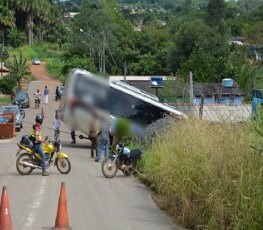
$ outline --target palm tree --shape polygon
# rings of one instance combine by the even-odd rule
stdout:
[[[6,7],[2,6],[0,6],[0,34],[2,38],[1,54],[1,65],[0,63],[1,76],[2,78],[2,72],[4,57],[4,40],[5,34],[4,34],[6,26],[7,27],[14,27],[15,25],[15,21],[14,12],[10,10]]]
[[[23,58],[22,53],[23,52],[19,51],[19,56],[14,55],[13,60],[12,66],[10,68],[10,77],[11,77],[16,80],[16,81],[18,85],[20,91],[21,89],[21,80],[26,77],[30,73],[27,71],[28,67],[26,58]]]
[[[14,6],[15,8],[24,12],[27,14],[27,22],[26,26],[28,31],[28,37],[29,45],[32,45],[33,43],[33,33],[34,21],[34,17],[41,15],[41,14],[47,10],[47,6],[51,3],[47,0],[9,0],[9,1],[13,7]]]
[[[3,29],[3,27],[14,27],[15,25],[15,21],[14,12],[7,8],[8,7],[0,6],[0,24],[2,31]]]

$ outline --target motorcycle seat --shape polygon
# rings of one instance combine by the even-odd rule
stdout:
[[[36,152],[35,148],[31,145],[24,145],[25,147],[30,149],[34,152]]]
[[[142,151],[138,149],[134,149],[132,150],[131,150],[130,154],[130,158],[133,159],[140,160],[141,159]]]

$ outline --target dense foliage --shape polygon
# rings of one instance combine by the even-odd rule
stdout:
[[[63,50],[63,54],[58,56],[55,63],[48,64],[56,69],[61,69],[59,76],[65,76],[71,67],[76,66],[84,67],[90,71],[98,73],[104,71],[108,74],[115,75],[124,74],[124,64],[127,63],[127,70],[129,75],[175,75],[186,81],[189,71],[193,71],[194,81],[207,82],[217,82],[224,78],[229,77],[233,78],[249,91],[253,87],[262,87],[260,79],[262,80],[263,4],[261,0],[241,0],[237,1],[211,0],[145,0],[141,1],[135,0],[102,0],[98,1],[92,0],[69,0],[65,1],[39,0],[30,1],[24,0],[1,0],[0,5],[0,12],[3,16],[0,20],[1,37],[5,39],[5,43],[14,47],[19,47],[26,43],[31,44],[44,41],[58,44]],[[229,44],[232,36],[243,37],[246,45]],[[68,12],[74,12],[74,16],[62,17]],[[66,44],[67,50],[62,47]],[[55,68],[56,62],[59,68]]]

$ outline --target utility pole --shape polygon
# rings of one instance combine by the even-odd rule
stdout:
[[[127,67],[127,64],[125,59],[124,66],[124,82],[126,83]]]
[[[191,71],[190,70],[189,77],[189,96],[190,104],[189,102],[190,106],[193,104],[194,95],[193,92],[193,76]]]
[[[102,33],[102,52],[101,56],[102,68],[102,72],[105,76],[106,72],[106,57],[105,53],[106,49],[106,39],[104,31]]]

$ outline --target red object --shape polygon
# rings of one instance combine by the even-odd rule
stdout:
[[[63,182],[62,181],[61,186],[60,195],[58,204],[58,208],[57,213],[55,225],[54,229],[57,230],[70,230],[73,228],[69,227],[68,218],[67,200],[66,195],[65,187],[65,183]]]
[[[13,230],[13,227],[11,217],[9,203],[8,197],[7,190],[6,186],[3,186],[1,201],[0,210],[0,230]]]
[[[15,136],[16,126],[16,114],[14,113],[3,113],[5,114],[1,114],[1,116],[4,120],[3,123],[0,123],[0,139],[13,138]]]
[[[42,106],[41,114],[43,119],[44,119],[44,111]]]

